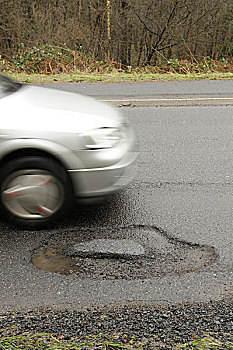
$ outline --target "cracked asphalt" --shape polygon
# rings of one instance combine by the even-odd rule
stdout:
[[[29,232],[20,230],[0,221],[0,255],[1,265],[0,278],[1,282],[0,305],[0,313],[41,309],[73,313],[74,310],[97,307],[126,307],[133,304],[139,307],[153,306],[164,307],[185,303],[189,305],[216,303],[221,310],[221,303],[228,305],[225,309],[226,314],[231,304],[233,292],[233,242],[232,227],[233,193],[233,106],[198,106],[178,107],[121,108],[134,128],[137,136],[137,147],[139,154],[136,164],[136,174],[134,180],[127,188],[104,203],[87,206],[76,204],[69,217],[49,230]],[[153,276],[147,273],[138,274],[129,269],[130,279],[118,269],[117,279],[106,278],[112,271],[107,260],[105,267],[102,260],[103,276],[98,265],[98,274],[86,275],[73,274],[63,275],[42,270],[35,267],[30,259],[41,249],[65,247],[69,242],[82,242],[88,239],[108,238],[113,239],[136,239],[141,245],[153,229],[157,236],[157,247],[164,252],[167,246],[161,238],[165,236],[175,244],[178,254],[171,260],[165,253],[163,267],[156,265],[156,272]],[[204,256],[206,264],[198,264],[199,257],[194,251],[206,248]],[[179,269],[176,273],[170,269],[166,270],[166,259],[175,266],[175,261]],[[182,270],[182,262],[176,259],[183,257],[189,268]],[[232,317],[228,317],[226,329],[232,328]],[[66,86],[80,91],[81,84]],[[199,93],[196,86],[185,94]],[[178,94],[178,89],[173,88],[171,95]],[[101,84],[96,84],[96,95],[100,94],[98,89]],[[209,259],[209,251],[215,258]],[[130,235],[125,234],[130,227]],[[149,83],[148,90],[153,86]]]

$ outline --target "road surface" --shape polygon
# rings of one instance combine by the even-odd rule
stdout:
[[[72,310],[84,307],[135,303],[159,305],[181,303],[205,302],[232,297],[233,275],[232,271],[233,251],[232,219],[233,203],[233,108],[230,101],[233,96],[233,82],[206,82],[195,82],[106,84],[57,84],[52,87],[85,93],[103,100],[114,100],[133,126],[137,136],[137,148],[139,152],[136,164],[137,171],[134,180],[126,190],[116,195],[108,202],[85,207],[76,205],[69,217],[49,231],[21,231],[0,221],[1,283],[0,303],[2,312],[39,308],[68,309]],[[142,262],[139,268],[142,273],[122,278],[121,273],[113,279],[108,277],[111,271],[104,272],[102,278],[99,270],[97,277],[80,278],[79,274],[62,275],[38,269],[32,263],[32,259],[43,249],[57,249],[65,245],[98,238],[111,239],[131,239],[159,251],[168,262],[171,268],[166,270],[165,266],[156,272],[153,264],[154,275],[144,274],[142,270],[148,266]],[[148,99],[156,102],[150,103],[137,104],[135,101]],[[182,262],[177,263],[180,254],[185,254]],[[178,100],[186,100],[193,101],[186,105]],[[172,253],[168,256],[163,255],[167,248]]]

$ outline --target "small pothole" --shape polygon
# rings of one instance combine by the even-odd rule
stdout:
[[[67,275],[74,274],[81,278],[120,279],[142,279],[161,276],[167,274],[181,274],[189,272],[197,271],[214,263],[218,257],[213,247],[204,246],[183,242],[170,237],[162,231],[156,228],[140,226],[122,229],[118,231],[105,228],[96,230],[92,229],[83,229],[79,231],[64,232],[57,242],[57,235],[56,238],[56,247],[49,242],[43,247],[36,251],[32,261],[33,265],[39,269],[51,272]]]

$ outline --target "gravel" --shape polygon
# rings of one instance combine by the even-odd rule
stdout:
[[[165,342],[169,344],[176,342],[185,342],[190,340],[194,337],[200,335],[202,331],[211,332],[218,332],[218,337],[224,337],[224,333],[230,333],[233,342],[233,301],[228,299],[219,301],[192,305],[188,304],[178,305],[169,305],[165,307],[155,306],[132,305],[130,306],[94,309],[90,309],[56,312],[52,310],[29,310],[26,312],[8,313],[0,315],[0,329],[2,335],[22,334],[24,332],[42,332],[65,335],[67,338],[75,336],[81,338],[91,334],[92,335],[102,333],[109,335],[118,333],[129,337],[134,336],[138,339],[149,345],[155,342]]]

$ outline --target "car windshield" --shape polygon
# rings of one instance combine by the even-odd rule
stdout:
[[[0,98],[1,98],[14,92],[18,90],[22,85],[19,83],[14,82],[12,81],[8,78],[4,76],[0,75]]]

